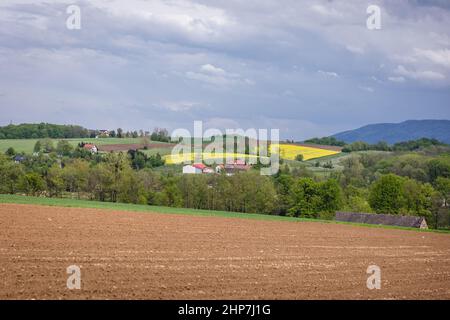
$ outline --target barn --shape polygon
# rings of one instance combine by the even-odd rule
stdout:
[[[428,229],[427,223],[424,217],[382,214],[357,213],[345,212],[336,212],[335,220],[338,221],[369,224],[398,226],[424,229]]]

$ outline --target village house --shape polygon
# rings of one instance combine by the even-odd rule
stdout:
[[[110,134],[109,130],[101,129],[103,130],[99,130],[99,134],[95,137],[97,138],[108,137],[110,136]]]
[[[230,176],[238,172],[247,171],[251,169],[251,165],[246,164],[246,162],[242,160],[236,160],[223,165],[217,165],[214,169],[205,165],[201,163],[183,166],[183,174],[211,174],[215,173],[219,174],[224,173],[228,176]]]
[[[96,145],[92,144],[87,143],[89,144],[84,144],[83,147],[84,149],[89,151],[93,154],[98,153],[98,149]]]
[[[24,156],[20,155],[16,155],[14,158],[14,162],[17,164],[22,162],[26,160],[26,158]]]
[[[201,163],[196,163],[198,164],[187,165],[183,166],[183,174],[199,174],[206,173],[204,174],[210,173],[214,173],[214,170],[211,168]]]
[[[240,172],[247,171],[251,169],[251,165],[246,164],[246,162],[242,160],[234,160],[236,161],[229,162],[224,165],[218,165],[216,168],[216,173],[220,173],[225,172],[226,176],[230,176],[238,172]]]

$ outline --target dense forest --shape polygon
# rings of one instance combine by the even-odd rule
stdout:
[[[217,210],[283,215],[312,218],[331,219],[337,210],[360,212],[385,213],[426,216],[431,227],[449,228],[450,222],[449,204],[450,190],[450,149],[436,149],[434,145],[414,152],[361,152],[343,155],[339,162],[340,170],[330,169],[324,174],[319,174],[300,162],[285,162],[276,176],[262,176],[256,169],[230,176],[221,174],[187,175],[175,174],[170,170],[156,170],[165,163],[157,156],[148,157],[139,152],[98,154],[92,154],[79,147],[74,149],[66,142],[60,141],[56,147],[48,147],[44,141],[36,149],[40,151],[17,160],[17,155],[11,150],[0,156],[0,193],[22,194],[55,197],[75,197],[94,200]]]
[[[23,124],[15,125],[11,124],[6,126],[0,127],[0,139],[27,139],[50,138],[60,139],[65,138],[84,138],[95,137],[97,133],[95,131],[86,129],[80,126],[74,125],[62,125],[43,123],[38,124]]]

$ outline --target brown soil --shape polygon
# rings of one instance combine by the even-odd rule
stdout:
[[[0,204],[0,299],[83,299],[87,298],[162,299],[409,299],[450,299],[450,235],[334,224],[282,222],[182,215],[137,213],[104,210],[7,204]],[[382,286],[380,290],[367,290],[367,267],[373,263],[381,268]],[[81,269],[82,290],[68,290],[66,268],[70,265],[79,265]]]
[[[124,151],[133,150],[144,149],[145,145],[148,149],[159,148],[171,148],[176,145],[168,143],[167,143],[151,143],[146,145],[142,144],[112,144],[102,145],[98,146],[99,151],[109,152],[114,151]]]

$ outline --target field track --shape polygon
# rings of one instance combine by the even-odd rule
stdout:
[[[285,222],[169,214],[142,213],[105,210],[10,204],[0,204],[0,299],[58,299],[117,298],[132,299],[340,299],[450,299],[450,235],[315,222]],[[368,290],[366,268],[373,263],[381,268],[382,286],[380,290]],[[81,290],[68,290],[66,268],[70,265],[80,265],[82,286]]]

